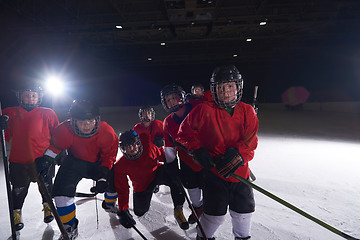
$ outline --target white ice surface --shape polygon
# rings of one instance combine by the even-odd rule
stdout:
[[[257,178],[254,183],[335,228],[360,239],[360,119],[357,114],[345,113],[271,111],[263,109],[259,114],[260,123],[259,138],[259,145],[254,158],[250,165]],[[252,229],[252,240],[293,240],[297,239],[326,240],[344,239],[255,190],[256,210],[253,216]],[[100,195],[96,198],[76,198],[77,214],[79,221],[79,240],[142,239],[135,230],[122,228],[115,215],[110,215],[101,209],[101,202],[104,196]],[[141,218],[135,217],[137,228],[149,239],[171,240],[186,239],[196,239],[195,225],[191,225],[190,229],[186,231],[181,230],[177,225],[173,217],[173,212],[169,189],[162,186],[159,193],[154,195],[149,212]],[[23,208],[23,220],[25,227],[20,233],[20,239],[26,240],[51,239],[57,239],[60,233],[55,220],[49,224],[43,223],[43,216],[40,195],[35,184],[32,183]],[[0,175],[0,239],[7,239],[11,234],[9,221],[6,190],[3,164],[1,164]],[[124,119],[124,115],[110,114],[102,117],[114,127],[117,132],[125,130],[134,125],[134,121]],[[216,240],[226,240],[233,239],[230,218],[227,214],[225,223],[221,226],[215,234]],[[88,192],[93,183],[88,180],[82,180],[77,191]],[[191,212],[185,203],[184,213],[187,217]],[[128,114],[134,114],[136,122],[136,110]],[[132,199],[130,195],[130,203],[132,209]]]

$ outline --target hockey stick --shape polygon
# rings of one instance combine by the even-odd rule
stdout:
[[[252,106],[254,109],[257,115],[258,111],[257,102],[257,98],[258,86],[255,86],[254,90],[253,101]]]
[[[43,181],[42,177],[37,174],[35,162],[34,162],[32,168],[33,166],[33,170],[37,177],[36,179],[39,186],[40,191],[42,192],[46,200],[49,205],[50,209],[51,209],[56,221],[60,231],[62,235],[66,240],[70,240],[70,239],[62,221],[61,220],[56,208],[48,191]]]
[[[255,86],[254,90],[253,101],[252,106],[254,109],[256,113],[257,115],[258,113],[258,108],[256,104],[257,102],[257,98],[258,86]],[[256,180],[256,176],[254,174],[249,167],[250,177],[251,180],[250,181],[252,182]]]
[[[134,224],[132,227],[144,240],[148,240],[147,239],[138,229]]]
[[[98,208],[97,199],[96,195],[94,195],[95,205],[96,210],[96,214],[97,228],[98,230],[99,225],[99,221]],[[95,187],[96,183],[96,181],[93,181],[93,187]]]
[[[193,214],[197,224],[204,239],[207,239],[206,235],[201,224],[199,219],[193,206],[192,205],[190,200],[180,179],[177,176],[176,180],[180,183],[181,187],[182,190],[186,200],[192,213]]]
[[[274,200],[287,207],[305,217],[336,234],[346,239],[353,240],[360,240],[349,235],[333,227],[318,219],[298,208],[286,201],[269,192],[262,188],[258,186],[238,175],[233,173],[231,176],[235,178],[245,184],[260,192]]]
[[[8,200],[9,212],[11,228],[12,235],[12,239],[15,240],[16,240],[16,232],[14,220],[13,205],[12,193],[11,188],[9,176],[9,171],[7,154],[6,150],[5,139],[4,130],[1,130],[1,137],[2,149],[3,159],[4,165],[5,177],[7,192]],[[0,116],[2,116],[2,112],[1,103],[0,101]]]
[[[206,235],[200,222],[199,217],[198,217],[194,208],[191,203],[189,198],[184,188],[182,186],[182,188],[184,192],[185,197],[189,205],[189,207],[197,223],[201,233],[204,239],[207,239]]]
[[[97,193],[88,193],[76,192],[75,195],[75,197],[93,197],[97,195]]]

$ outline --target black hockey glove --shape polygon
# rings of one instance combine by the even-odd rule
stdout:
[[[193,155],[194,159],[201,165],[206,169],[211,169],[212,167],[211,163],[213,160],[213,158],[205,148],[202,147],[196,150],[191,151],[190,154]]]
[[[240,166],[244,165],[244,161],[241,155],[236,148],[228,148],[223,156],[222,155],[219,159],[215,159],[215,166],[217,170],[218,173],[225,178],[227,178],[231,176]]]
[[[106,179],[102,178],[96,181],[96,185],[95,186],[90,188],[90,191],[94,193],[104,193],[108,187],[109,184],[108,183]]]
[[[5,130],[9,127],[8,124],[9,117],[6,115],[1,115],[0,118],[0,130]]]
[[[120,224],[126,228],[130,228],[134,226],[136,223],[136,222],[133,218],[133,217],[130,213],[128,209],[124,209],[126,210],[121,211],[118,213]]]
[[[155,145],[160,148],[160,147],[164,146],[164,137],[160,135],[155,135],[154,142],[153,141],[154,145]]]
[[[53,177],[54,173],[53,173],[54,171],[53,170],[56,163],[55,158],[50,157],[50,156],[45,155],[41,157],[35,159],[36,166],[38,174],[38,176],[43,177],[41,178],[46,179],[49,177]]]

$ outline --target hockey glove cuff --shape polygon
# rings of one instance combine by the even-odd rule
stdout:
[[[133,217],[130,213],[128,209],[124,209],[126,210],[121,211],[118,213],[120,224],[126,228],[130,228],[134,226],[136,223],[136,222]]]
[[[207,169],[211,169],[212,167],[211,163],[213,160],[213,158],[206,149],[202,147],[196,150],[191,151],[190,154],[193,155],[194,159],[195,160],[201,165],[205,168]]]
[[[4,130],[8,129],[9,125],[8,127],[8,123],[9,117],[6,115],[1,115],[0,118],[0,130]]]
[[[218,174],[226,178],[230,177],[239,167],[244,165],[244,161],[243,158],[236,148],[228,148],[223,156],[220,157],[220,159],[216,159],[215,162],[216,167]]]

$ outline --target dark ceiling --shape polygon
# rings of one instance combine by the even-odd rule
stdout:
[[[356,0],[167,0],[101,0],[97,1],[81,0],[55,1],[56,0],[10,1],[1,0],[1,15],[2,41],[8,41],[21,47],[34,41],[56,45],[60,44],[72,48],[74,44],[79,44],[96,56],[113,61],[123,62],[129,64],[147,62],[149,57],[154,64],[163,64],[202,63],[233,60],[236,53],[236,61],[256,62],[269,60],[275,57],[285,58],[292,54],[310,50],[325,51],[337,44],[343,44],[343,36],[339,32],[359,30],[360,14],[360,1]],[[266,21],[266,25],[260,25],[261,21]],[[249,37],[252,42],[246,42]],[[120,25],[123,29],[116,29]]]
[[[360,0],[116,0],[65,0],[61,1],[49,0],[0,0],[0,26],[2,30],[0,38],[0,60],[4,72],[22,60],[28,62],[41,57],[45,62],[47,57],[56,52],[60,55],[65,52],[67,57],[80,54],[93,59],[100,65],[133,66],[149,66],[158,68],[174,68],[174,66],[188,66],[193,72],[197,65],[206,65],[206,82],[213,66],[222,63],[233,63],[250,67],[246,71],[255,73],[250,77],[259,79],[258,71],[253,65],[264,64],[287,63],[296,60],[306,62],[313,60],[318,61],[320,56],[324,59],[358,51],[360,38]],[[271,70],[266,78],[273,74],[279,79],[279,73]],[[284,67],[275,65],[284,72],[292,72]],[[336,63],[328,64],[327,69],[341,61],[339,56]],[[265,25],[259,24],[266,21]]]

